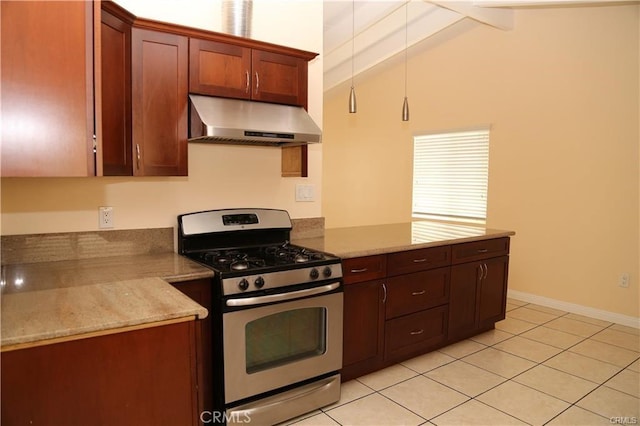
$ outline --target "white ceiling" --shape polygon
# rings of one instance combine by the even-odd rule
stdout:
[[[324,5],[324,48],[324,90],[328,91],[355,76],[369,70],[382,63],[415,44],[464,19],[471,19],[504,30],[512,30],[514,23],[514,8],[529,7],[585,6],[599,4],[619,4],[638,3],[634,0],[611,1],[575,0],[478,0],[472,1],[430,0],[325,0]]]

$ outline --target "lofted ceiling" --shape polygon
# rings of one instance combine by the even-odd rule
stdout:
[[[514,29],[514,8],[533,7],[583,6],[601,4],[619,4],[638,3],[632,0],[614,1],[566,0],[485,0],[463,1],[440,0],[324,0],[323,35],[324,91],[330,90],[357,75],[371,69],[417,43],[464,19],[470,19],[503,30]]]

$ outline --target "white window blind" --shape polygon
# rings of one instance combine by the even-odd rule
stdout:
[[[478,223],[485,223],[488,180],[489,127],[481,129],[414,136],[414,153],[413,216],[417,217]]]

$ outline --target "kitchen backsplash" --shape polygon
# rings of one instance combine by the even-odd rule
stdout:
[[[123,230],[96,231],[61,233],[17,235],[0,236],[0,263],[4,265],[13,264],[84,259],[115,256],[122,256],[159,253],[163,252],[176,251],[174,247],[174,227],[162,228]],[[324,232],[324,218],[292,219],[293,228],[291,234],[291,239],[313,238],[322,236]]]
[[[1,236],[1,261],[3,265],[10,264],[82,259],[115,256],[120,256],[166,252],[174,250],[174,232],[172,227],[166,228],[123,230],[96,231],[64,233],[19,235]]]

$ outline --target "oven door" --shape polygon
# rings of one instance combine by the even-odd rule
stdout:
[[[225,401],[227,405],[240,400],[325,374],[338,371],[341,367],[342,359],[343,295],[340,281],[330,284],[293,292],[259,297],[227,299],[227,305],[244,307],[240,310],[223,313]]]

